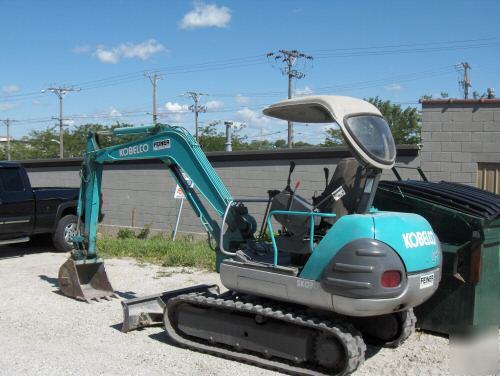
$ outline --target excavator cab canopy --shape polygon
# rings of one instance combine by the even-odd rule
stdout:
[[[321,95],[323,96],[310,96],[285,100],[272,105],[262,111],[265,115],[283,120],[306,123],[337,123],[347,143],[356,157],[364,163],[383,169],[392,168],[395,162],[396,154],[396,147],[388,123],[377,108],[367,101],[350,97]]]

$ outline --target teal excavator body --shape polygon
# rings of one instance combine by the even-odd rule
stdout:
[[[265,115],[296,122],[321,123],[336,122],[354,156],[340,160],[331,179],[325,167],[325,190],[310,200],[299,195],[290,183],[295,164],[291,163],[286,188],[271,191],[263,198],[237,198],[230,194],[196,141],[184,128],[165,125],[116,129],[110,134],[89,133],[81,173],[81,187],[78,207],[79,233],[73,240],[75,249],[59,272],[59,284],[63,294],[83,300],[110,298],[114,292],[96,248],[96,236],[100,214],[103,165],[122,161],[159,159],[171,173],[214,244],[221,281],[229,292],[217,294],[214,286],[197,286],[122,302],[124,313],[123,332],[162,321],[169,335],[179,344],[299,374],[312,365],[339,374],[351,372],[361,364],[364,353],[363,339],[352,325],[363,332],[364,338],[375,338],[395,346],[405,340],[414,328],[415,320],[411,309],[429,298],[437,288],[441,274],[441,251],[439,242],[428,222],[416,214],[377,211],[372,205],[381,172],[394,166],[396,150],[389,126],[378,110],[367,102],[348,97],[316,96],[283,101],[264,110]],[[322,317],[328,311],[335,320],[320,326],[317,320],[294,320],[299,305]],[[114,136],[137,135],[143,138],[100,149],[98,139],[110,135]],[[244,204],[249,202],[267,203],[263,224],[258,232],[257,223]],[[294,361],[298,366],[285,366],[282,361],[263,361],[267,356]],[[242,351],[265,354],[259,357],[240,355]],[[203,202],[211,206],[217,217],[212,217]],[[273,312],[275,302],[280,304],[279,315]],[[222,350],[225,346],[236,347],[235,351]],[[327,355],[335,349],[338,357]],[[188,185],[185,175],[194,184]],[[298,343],[295,347],[283,343]],[[274,323],[263,327],[270,320]]]

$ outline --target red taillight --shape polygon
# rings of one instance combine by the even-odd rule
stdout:
[[[393,288],[399,286],[401,282],[401,273],[398,271],[393,270],[389,271],[385,271],[382,275],[381,280],[381,285],[384,287],[389,288]]]

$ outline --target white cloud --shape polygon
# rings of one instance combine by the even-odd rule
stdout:
[[[216,110],[222,108],[224,105],[224,103],[220,101],[214,100],[206,102],[205,106],[207,110]]]
[[[202,2],[194,2],[194,9],[184,15],[184,16],[180,23],[180,29],[190,29],[208,27],[215,27],[220,28],[227,27],[231,19],[231,10],[227,7],[223,6],[219,7],[215,4],[206,4]]]
[[[119,59],[119,56],[117,52],[115,52],[108,50],[103,49],[103,47],[98,47],[94,54],[101,62],[106,63],[114,64],[118,63]]]
[[[264,127],[271,122],[270,118],[263,115],[258,112],[251,109],[246,107],[236,112],[238,119],[247,124],[252,125],[258,127]]]
[[[250,98],[242,95],[241,94],[237,94],[235,98],[235,101],[240,104],[249,104],[250,100]]]
[[[76,45],[72,50],[73,53],[78,54],[87,53],[91,51],[91,46],[89,45]]]
[[[117,108],[111,107],[109,110],[109,115],[113,117],[120,117],[122,116],[121,112],[116,109]]]
[[[398,92],[402,90],[402,86],[400,84],[394,83],[384,87],[386,91]]]
[[[108,48],[102,45],[98,45],[94,54],[101,62],[111,64],[117,64],[122,58],[131,59],[147,60],[158,53],[166,50],[164,46],[154,39],[149,39],[145,41],[137,44],[126,42],[128,43],[123,43],[115,47]]]
[[[0,103],[0,111],[7,111],[12,109],[18,106],[16,105],[18,104],[10,103]]]
[[[2,93],[7,94],[12,94],[16,93],[20,91],[20,87],[18,85],[14,84],[10,84],[2,87]]]
[[[294,91],[294,95],[297,96],[305,96],[314,94],[314,93],[313,89],[306,85],[303,89],[297,88]]]
[[[186,112],[189,111],[189,106],[185,104],[180,104],[176,102],[168,102],[164,104],[165,109],[169,112],[178,113]]]
[[[64,125],[68,126],[72,126],[75,125],[75,121],[71,119],[67,119],[63,120]]]
[[[166,117],[167,121],[178,123],[183,123],[188,112],[190,112],[189,105],[185,104],[181,104],[177,102],[166,102],[164,107],[167,112],[164,116]]]

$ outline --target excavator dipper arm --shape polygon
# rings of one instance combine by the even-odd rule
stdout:
[[[210,214],[197,192],[206,199],[219,218],[223,216],[227,207],[234,200],[207,159],[198,143],[184,128],[171,126],[160,125],[156,126],[114,129],[112,136],[146,135],[143,138],[121,144],[103,148],[99,147],[97,138],[100,134],[90,132],[87,138],[87,146],[81,171],[81,186],[78,213],[81,233],[73,239],[75,249],[70,258],[61,268],[59,275],[60,286],[63,294],[85,300],[106,298],[114,294],[103,265],[96,248],[96,236],[100,212],[103,166],[121,161],[140,160],[160,160],[166,165],[185,194],[186,198],[206,230],[216,242],[216,246],[218,250],[221,229],[219,224]],[[239,234],[237,226],[230,226],[233,233],[230,239],[239,239],[243,242],[248,235]],[[193,183],[193,187],[186,183],[185,173]],[[233,220],[235,214],[233,212],[228,221]]]

